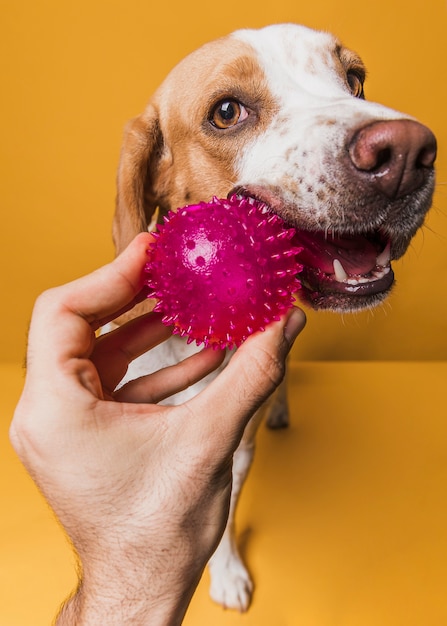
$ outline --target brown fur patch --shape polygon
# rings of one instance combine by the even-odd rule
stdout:
[[[267,126],[277,108],[263,72],[250,45],[229,36],[205,45],[188,56],[174,68],[152,98],[145,112],[130,123],[125,136],[118,178],[118,195],[114,229],[117,252],[121,251],[138,231],[145,230],[157,205],[164,212],[201,201],[209,201],[212,196],[225,197],[235,184],[237,161],[246,143]],[[226,98],[234,98],[240,101],[251,114],[244,123],[222,131],[212,127],[209,121],[210,112],[215,104]]]

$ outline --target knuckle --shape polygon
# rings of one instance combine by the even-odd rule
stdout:
[[[253,357],[252,367],[258,372],[260,378],[269,388],[270,392],[280,384],[284,377],[285,373],[285,362],[276,355],[271,353],[264,349],[259,349]],[[251,369],[247,373],[248,378],[253,378]]]

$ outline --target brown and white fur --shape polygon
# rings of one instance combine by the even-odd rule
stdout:
[[[387,295],[394,281],[390,261],[402,256],[430,206],[434,184],[435,139],[427,128],[405,115],[363,99],[364,66],[360,58],[329,34],[286,23],[257,30],[242,30],[201,47],[176,66],[153,96],[144,112],[129,123],[125,134],[118,174],[118,194],[114,228],[114,240],[118,254],[138,232],[148,229],[157,207],[161,213],[216,196],[225,197],[232,192],[259,198],[298,230],[313,254],[300,260],[304,263],[302,298],[313,307],[347,311],[373,306]],[[222,541],[210,562],[211,597],[220,604],[243,611],[249,606],[253,586],[239,555],[234,535],[234,508],[254,455],[254,434],[265,412],[271,426],[287,426],[288,416],[284,386],[263,410],[254,415],[234,459],[234,480],[230,518]],[[182,359],[198,348],[174,336],[164,344],[131,364],[126,381]],[[207,384],[207,380],[168,400],[172,403],[182,402]],[[339,248],[340,257],[330,268]],[[143,312],[144,303],[134,314]]]

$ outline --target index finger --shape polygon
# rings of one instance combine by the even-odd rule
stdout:
[[[144,284],[143,269],[147,256],[147,251],[152,238],[149,233],[140,233],[119,256],[110,263],[96,270],[90,274],[60,288],[66,291],[65,303],[68,308],[85,318],[88,322],[97,327],[105,323],[105,321],[117,315],[127,304],[136,302]]]
[[[56,354],[61,358],[89,356],[94,338],[93,331],[137,301],[143,287],[143,269],[151,236],[147,233],[141,233],[131,243],[115,260],[90,274],[65,285],[48,290],[38,298],[33,314],[29,338],[29,347],[32,352],[44,350],[47,355]]]

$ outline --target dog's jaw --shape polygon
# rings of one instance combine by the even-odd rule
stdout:
[[[304,269],[299,277],[302,287],[298,295],[303,302],[316,309],[328,309],[341,312],[354,311],[375,306],[386,298],[394,284],[394,275],[391,265],[391,241],[381,230],[354,234],[343,233],[338,230],[327,229],[323,230],[305,230],[297,221],[288,223],[295,227],[296,234],[292,242],[303,250],[297,256]],[[238,187],[237,192],[242,195],[260,198],[275,212],[283,216],[287,211],[282,209],[281,204],[268,193],[262,193],[258,188],[256,193]]]
[[[376,233],[374,237],[358,236],[342,236],[331,233],[314,233],[298,230],[296,237],[299,244],[303,246],[303,252],[298,256],[304,268],[300,276],[302,287],[302,300],[310,304],[313,308],[343,311],[353,311],[362,308],[375,306],[388,295],[394,283],[394,274],[391,267],[390,242]]]

